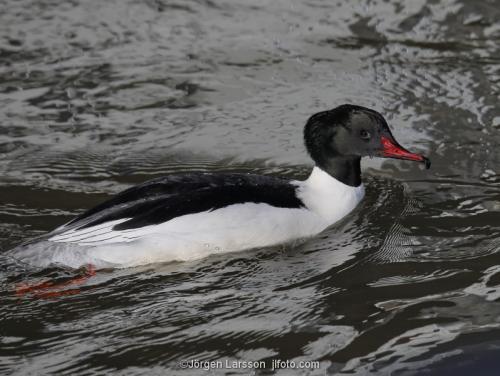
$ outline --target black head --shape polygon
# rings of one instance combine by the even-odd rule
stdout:
[[[312,116],[308,121],[304,129],[304,137],[307,150],[318,167],[326,171],[339,180],[347,184],[356,186],[361,183],[359,162],[362,157],[369,156],[385,157],[410,160],[422,162],[429,168],[430,162],[426,157],[412,153],[400,146],[394,138],[383,116],[373,110],[359,106],[345,104],[331,110],[318,113]]]

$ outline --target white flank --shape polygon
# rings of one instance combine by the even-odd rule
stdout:
[[[113,231],[114,226],[127,220],[122,219],[79,230],[70,230],[54,235],[45,242],[24,246],[17,254],[27,262],[32,261],[39,265],[58,263],[73,267],[78,267],[85,264],[92,263],[99,267],[129,267],[156,262],[183,261],[197,259],[216,253],[224,253],[279,244],[317,234],[352,211],[361,200],[364,194],[364,186],[354,187],[343,184],[315,166],[308,180],[291,182],[297,186],[297,195],[305,204],[306,208],[279,208],[263,203],[248,203],[231,205],[220,209],[181,216],[161,224],[120,231]],[[44,245],[44,250],[36,249]]]

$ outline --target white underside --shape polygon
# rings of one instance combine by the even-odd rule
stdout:
[[[46,241],[35,243],[15,249],[13,256],[23,261],[40,266],[45,266],[56,263],[72,267],[79,267],[86,264],[93,264],[97,267],[129,267],[159,262],[195,260],[213,254],[231,252],[280,244],[315,235],[342,218],[354,209],[364,195],[364,186],[351,187],[339,182],[315,166],[310,177],[304,182],[294,182],[298,187],[298,195],[305,204],[307,208],[278,208],[262,203],[251,203],[237,204],[211,211],[181,216],[161,224],[123,231],[112,231],[113,226],[125,220],[114,221],[77,231],[71,230],[53,236]]]

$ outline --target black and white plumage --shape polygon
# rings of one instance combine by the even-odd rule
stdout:
[[[96,267],[127,267],[156,262],[192,260],[216,253],[229,252],[283,243],[317,234],[346,215],[356,207],[364,195],[364,188],[361,182],[359,162],[362,156],[373,155],[428,162],[425,157],[408,152],[396,143],[382,116],[374,111],[358,106],[346,105],[314,115],[306,124],[304,135],[307,149],[317,164],[306,181],[290,181],[274,177],[244,174],[187,173],[167,176],[149,181],[121,192],[113,198],[78,216],[73,220],[34,242],[20,246],[11,251],[13,256],[27,262],[42,266],[58,263],[72,267],[93,263]]]
[[[285,180],[273,177],[249,174],[207,173],[187,173],[185,174],[174,174],[149,181],[121,192],[113,198],[80,215],[63,227],[67,229],[71,228],[82,229],[95,226],[106,222],[128,218],[126,221],[114,226],[113,230],[124,230],[159,224],[180,216],[210,210],[214,210],[228,206],[247,202],[264,203],[277,207],[286,208],[297,208],[304,205],[295,195],[295,187]]]

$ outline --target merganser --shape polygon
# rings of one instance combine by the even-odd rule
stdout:
[[[276,245],[316,235],[349,214],[364,197],[364,187],[361,180],[360,161],[362,157],[371,156],[402,159],[423,162],[428,169],[431,163],[426,157],[409,152],[397,143],[382,115],[375,111],[361,106],[345,104],[331,110],[318,113],[310,117],[304,128],[305,147],[315,163],[310,175],[305,181],[287,180],[275,177],[232,173],[193,173],[175,174],[151,180],[126,190],[107,201],[87,211],[42,237],[13,249],[9,254],[21,261],[41,267],[56,264],[77,268],[87,264],[97,268],[130,267],[157,262],[182,261],[198,259],[212,254],[230,252]]]

